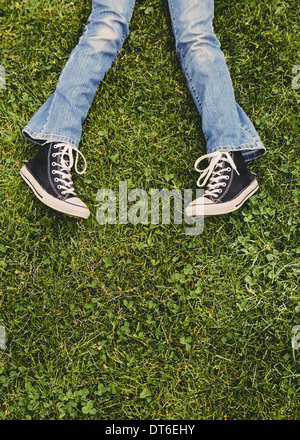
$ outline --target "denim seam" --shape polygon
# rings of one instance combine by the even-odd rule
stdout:
[[[241,129],[248,138],[253,142],[254,140],[254,143],[256,138],[253,136],[252,135],[249,131],[244,128],[242,124],[240,124],[240,127]]]
[[[193,86],[186,67],[185,58],[184,54],[178,46],[177,42],[178,40],[178,33],[176,27],[176,23],[174,19],[174,15],[171,2],[169,2],[169,7],[172,20],[174,29],[175,37],[176,41],[177,51],[180,55],[182,67],[189,84],[189,87],[199,107],[199,109],[202,113],[202,105],[198,96]]]
[[[68,141],[68,142],[77,147],[78,147],[78,143],[73,139],[66,136],[56,134],[52,134],[44,133],[43,131],[39,134],[34,131],[33,129],[28,126],[27,127],[23,129],[23,133],[28,134],[31,138],[31,133],[35,138],[48,141],[50,137],[55,138],[53,137],[59,138],[59,139]],[[46,137],[46,139],[42,139],[45,137]],[[36,141],[34,141],[37,143],[40,143]]]
[[[222,151],[220,150],[225,149],[227,150],[230,149],[240,150],[251,149],[249,150],[256,149],[263,149],[263,145],[262,142],[253,142],[251,143],[246,143],[235,146],[236,145],[230,145],[218,146],[210,148],[210,152]]]
[[[46,128],[51,116],[51,111],[53,107],[53,102],[55,98],[55,96],[51,103],[46,120],[41,132],[42,135],[45,136],[51,136],[47,134],[46,135],[45,130]],[[127,29],[128,29],[127,33],[123,31],[122,34],[122,40],[120,45],[120,49],[117,51],[117,55],[119,53],[128,35],[129,31],[129,25],[130,19],[132,14],[133,8],[131,10],[131,14],[129,20]],[[74,58],[74,51],[72,51],[72,53],[70,56],[69,60],[71,60],[73,55]],[[70,138],[63,136],[62,135],[63,138],[68,139]],[[62,136],[60,135],[54,135],[57,136]],[[60,79],[61,78],[59,78],[58,83]],[[77,145],[78,145],[77,141],[76,144]]]
[[[260,141],[254,143],[248,144],[242,144],[238,146],[230,145],[211,148],[208,153],[212,153],[220,151],[241,151],[245,162],[249,162],[259,157],[263,156],[266,152],[266,151],[262,142]]]

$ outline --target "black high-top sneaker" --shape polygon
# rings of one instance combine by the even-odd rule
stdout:
[[[242,153],[238,152],[219,152],[208,154],[199,158],[195,164],[195,169],[201,174],[197,182],[198,187],[206,187],[202,196],[196,199],[189,204],[186,209],[186,215],[192,217],[206,217],[230,213],[238,209],[253,194],[258,190],[259,186],[253,175],[249,171],[243,158]],[[199,170],[196,166],[204,159],[209,159],[209,166],[203,170]]]
[[[51,208],[67,215],[82,218],[88,218],[90,213],[86,205],[76,196],[70,171],[74,163],[73,156],[73,151],[76,151],[75,171],[80,174],[84,174],[86,167],[86,160],[76,147],[63,143],[47,143],[40,148],[39,152],[22,167],[20,174],[40,201]],[[83,171],[79,172],[77,168],[78,153],[83,157],[85,165]]]

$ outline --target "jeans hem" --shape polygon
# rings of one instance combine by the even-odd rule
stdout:
[[[46,142],[58,142],[67,143],[72,145],[78,148],[78,142],[66,136],[54,134],[44,134],[46,133],[39,134],[37,133],[28,126],[26,126],[22,131],[23,136],[28,140],[32,142],[37,144],[42,145]]]
[[[212,153],[222,151],[241,151],[242,154],[245,161],[246,162],[248,162],[262,156],[266,153],[266,149],[263,144],[262,142],[256,142],[254,143],[250,143],[242,144],[237,146],[231,145],[219,146],[210,148],[208,152],[208,153]]]

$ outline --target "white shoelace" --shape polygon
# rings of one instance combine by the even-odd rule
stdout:
[[[226,186],[226,183],[221,181],[225,176],[223,175],[224,171],[229,171],[232,169],[230,167],[226,168],[221,167],[223,161],[230,163],[228,164],[233,168],[235,172],[239,175],[239,173],[233,160],[229,152],[215,152],[202,156],[196,160],[195,164],[195,168],[200,174],[200,175],[197,181],[197,186],[204,187],[208,181],[207,187],[204,193],[205,196],[210,196],[216,197],[221,191],[219,187],[222,186]],[[209,159],[209,165],[206,169],[202,170],[198,169],[198,164],[205,159]],[[220,167],[219,171],[214,168],[219,168]]]
[[[75,166],[74,168],[77,174],[83,174],[86,170],[86,160],[82,153],[78,149],[72,145],[63,143],[57,143],[54,147],[54,149],[61,148],[62,150],[58,152],[52,153],[52,157],[61,156],[60,165],[61,170],[53,170],[52,173],[54,174],[58,174],[61,176],[60,178],[56,177],[54,181],[62,183],[62,185],[58,185],[58,189],[62,190],[62,195],[71,194],[76,196],[74,188],[70,171],[74,164],[73,152],[76,152]],[[79,171],[77,166],[78,162],[78,154],[82,157],[84,161],[84,169],[81,171]],[[66,161],[65,156],[68,156]]]

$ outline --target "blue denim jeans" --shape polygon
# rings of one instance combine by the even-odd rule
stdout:
[[[213,29],[214,0],[168,0],[177,53],[190,91],[202,120],[203,133],[207,143],[207,153],[223,151],[241,150],[245,160],[249,161],[265,153],[265,148],[249,118],[236,102],[230,76],[222,50]],[[24,137],[39,144],[49,141],[56,141],[68,143],[78,148],[82,132],[82,125],[87,115],[98,87],[117,56],[129,32],[129,26],[135,0],[92,0],[92,9],[84,31],[63,69],[54,92],[34,115],[23,130]]]

